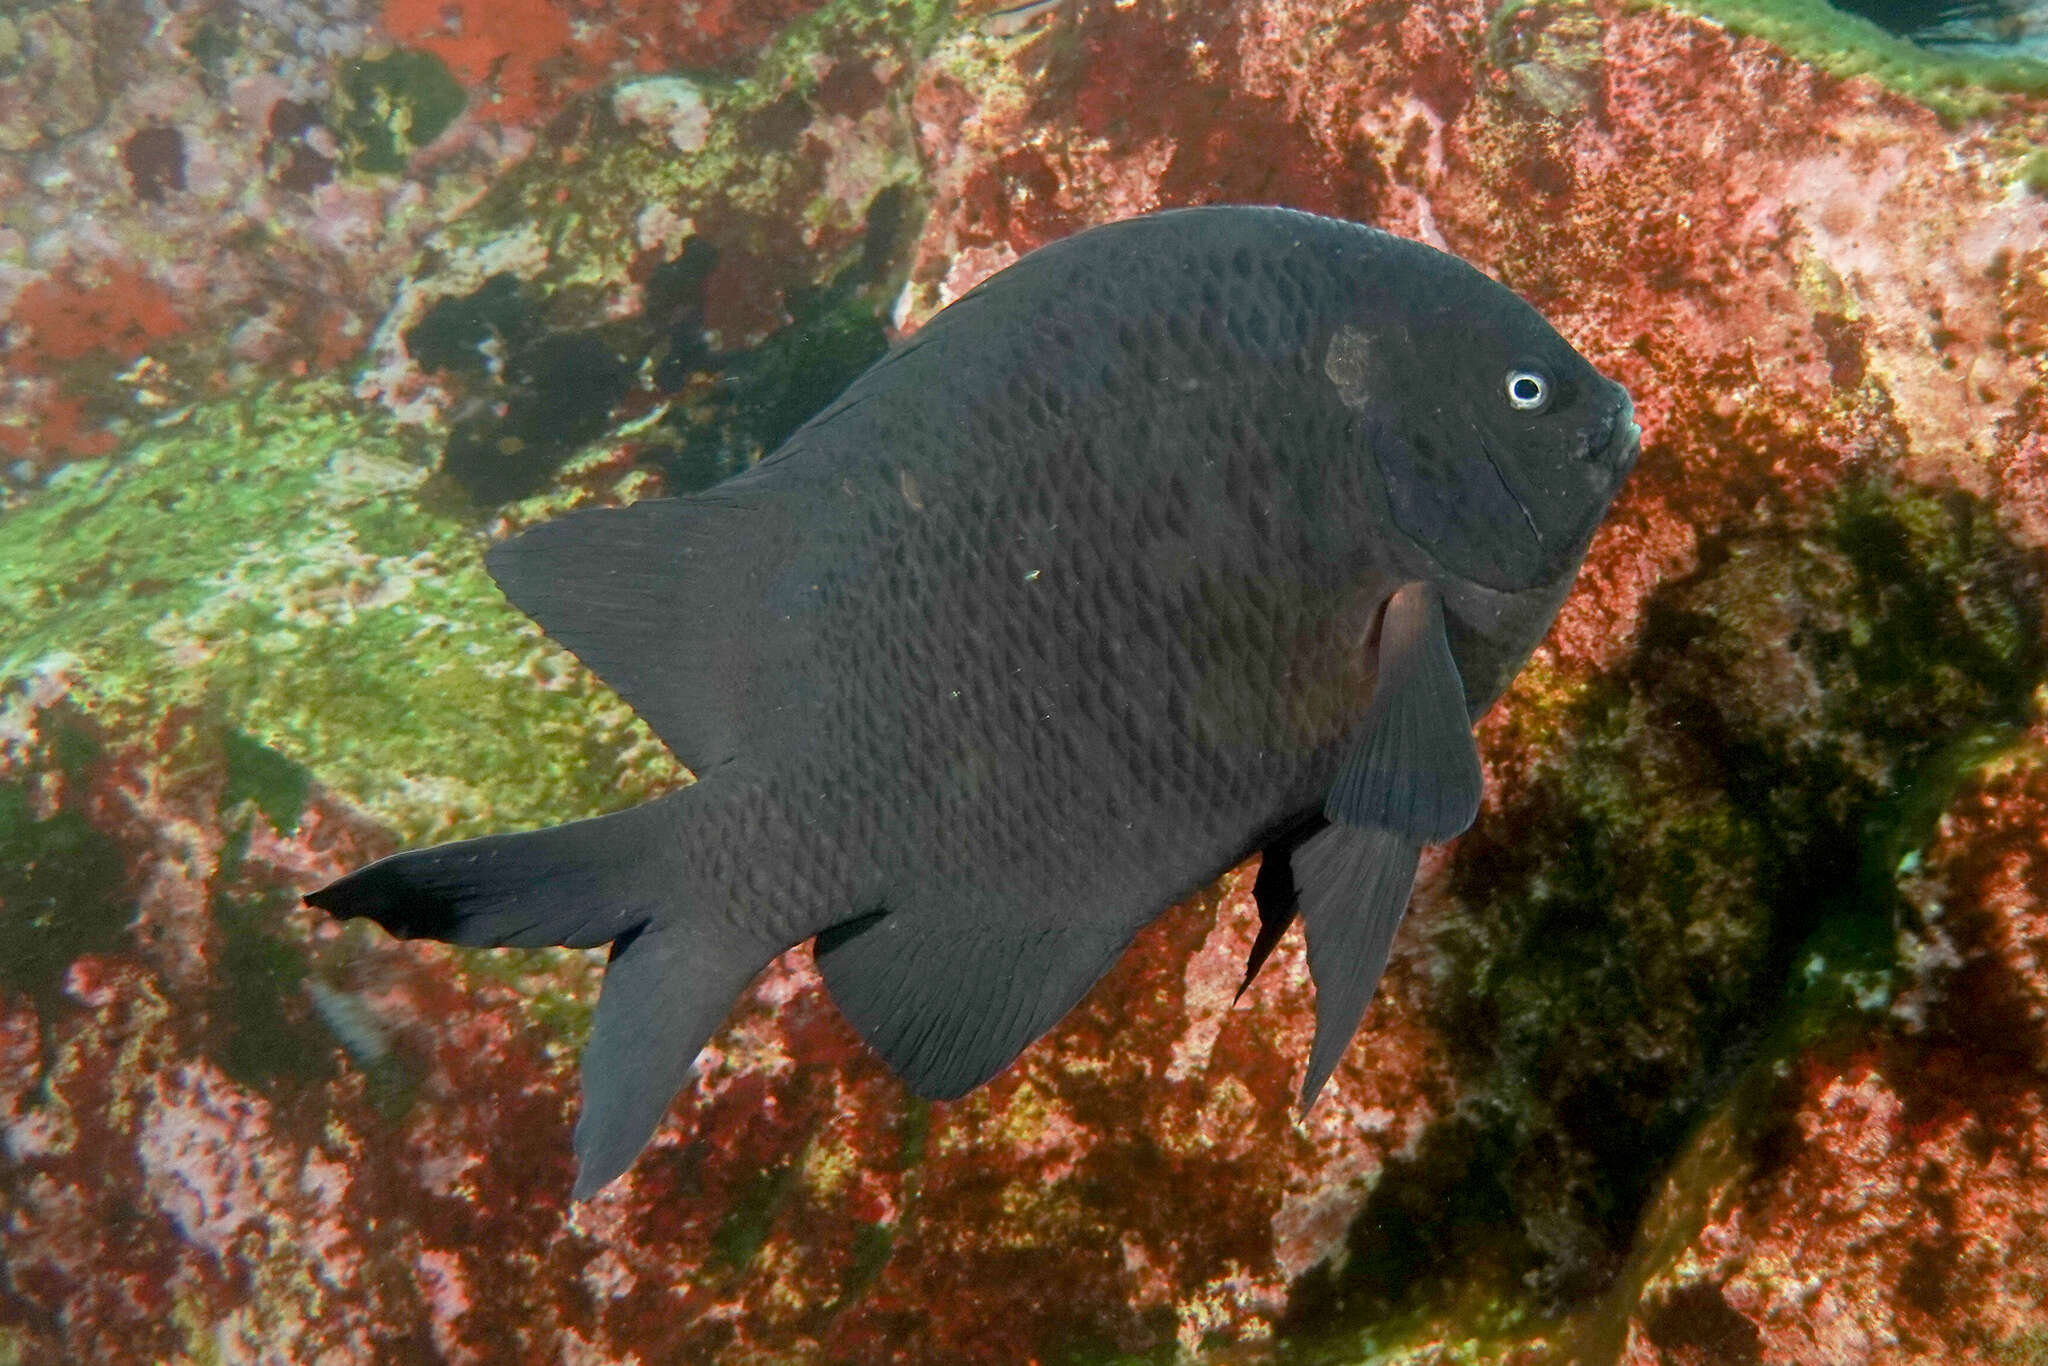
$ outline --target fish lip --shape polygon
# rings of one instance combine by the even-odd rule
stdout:
[[[1632,399],[1622,390],[1618,396],[1620,401],[1619,408],[1611,417],[1611,433],[1597,452],[1621,475],[1625,475],[1633,467],[1640,452],[1641,428],[1635,420],[1635,411]]]
[[[1640,425],[1632,420],[1627,420],[1610,440],[1607,451],[1610,460],[1623,474],[1633,468],[1640,454],[1642,431]]]

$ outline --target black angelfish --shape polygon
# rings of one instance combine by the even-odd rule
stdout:
[[[307,899],[336,915],[465,945],[612,947],[583,1069],[578,1198],[630,1166],[738,993],[776,954],[809,938],[833,1000],[917,1094],[953,1098],[988,1080],[1067,1012],[1156,914],[1258,850],[1261,929],[1246,982],[1299,911],[1319,1010],[1302,1103],[1313,1100],[1361,1020],[1408,898],[1421,845],[1454,837],[1474,820],[1482,779],[1471,728],[1546,632],[1639,445],[1630,402],[1514,294],[1451,255],[1354,224],[1275,208],[1223,207],[1161,213],[1092,229],[1029,254],[935,316],[759,465],[701,495],[570,514],[493,548],[487,564],[505,593],[630,702],[700,781],[639,808],[563,826],[403,853],[349,875]]]

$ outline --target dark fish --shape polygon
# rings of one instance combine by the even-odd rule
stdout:
[[[1246,981],[1297,912],[1304,920],[1319,1017],[1302,1100],[1312,1102],[1362,1018],[1408,897],[1420,847],[1470,825],[1482,782],[1471,726],[1546,631],[1639,444],[1630,402],[1514,294],[1450,255],[1357,225],[1284,210],[1237,207],[1166,212],[1090,230],[1032,253],[943,310],[759,465],[699,496],[569,514],[493,548],[487,563],[504,592],[621,693],[700,778],[693,786],[613,816],[395,855],[308,897],[334,914],[464,945],[612,947],[584,1067],[576,1196],[588,1196],[631,1164],[734,999],[777,953],[809,938],[833,1000],[919,1095],[954,1098],[991,1078],[1078,1002],[1148,920],[1257,850],[1261,929]]]

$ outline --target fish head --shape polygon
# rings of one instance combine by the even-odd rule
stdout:
[[[1422,257],[1403,261],[1397,288],[1378,287],[1333,329],[1322,369],[1354,416],[1351,429],[1384,486],[1385,508],[1398,532],[1450,575],[1510,593],[1554,583],[1575,570],[1598,523],[1637,458],[1640,436],[1627,391],[1598,372],[1519,296],[1453,257],[1407,242]]]

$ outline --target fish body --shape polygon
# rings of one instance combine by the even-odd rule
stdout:
[[[952,1098],[987,1080],[1072,1007],[1155,915],[1257,850],[1262,928],[1246,980],[1297,913],[1307,927],[1320,1016],[1304,1104],[1327,1077],[1362,1014],[1407,899],[1420,846],[1468,826],[1479,800],[1471,727],[1546,632],[1638,444],[1629,401],[1510,292],[1449,255],[1358,225],[1277,209],[1215,208],[1162,213],[1094,229],[1033,252],[940,312],[758,466],[698,496],[574,513],[495,547],[487,563],[505,592],[627,699],[700,780],[651,804],[588,822],[398,854],[309,897],[334,913],[463,944],[613,946],[584,1072],[577,1194],[586,1195],[630,1165],[733,999],[776,953],[808,939],[841,1011],[916,1092]]]
[[[1009,38],[1025,33],[1038,18],[1055,10],[1065,0],[1023,0],[1025,2],[1004,7],[980,16],[977,22],[981,30],[997,38]]]

